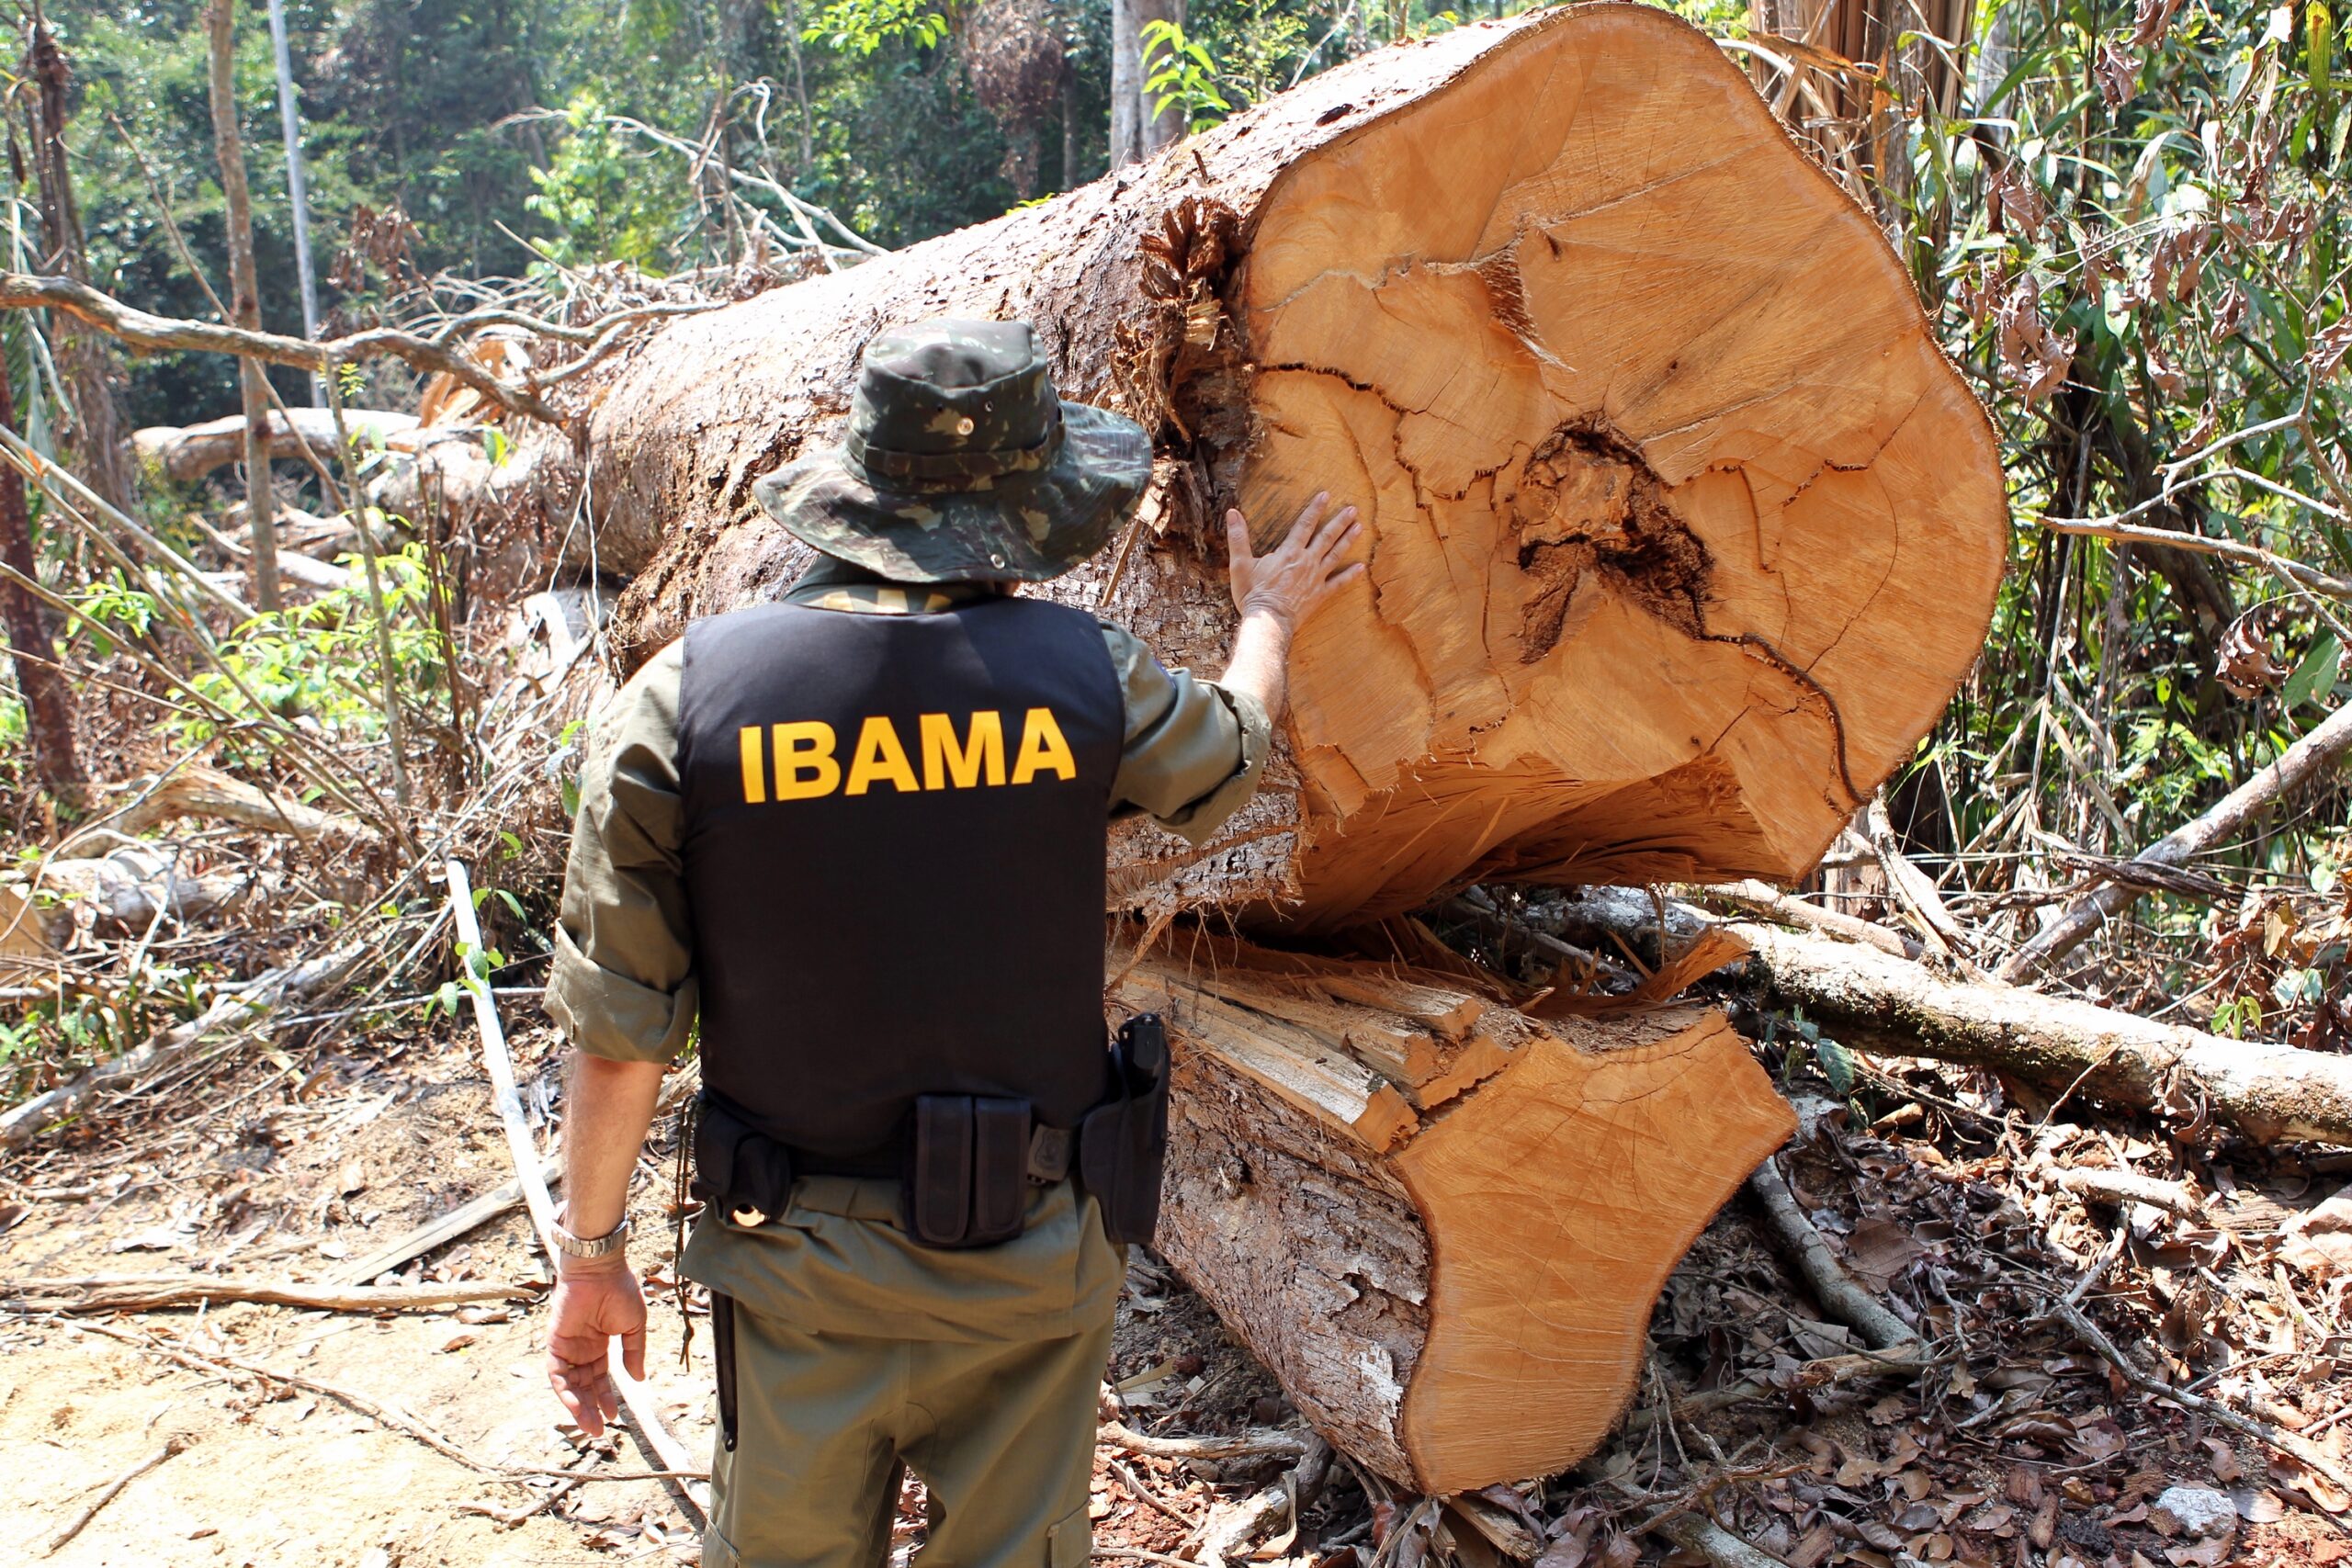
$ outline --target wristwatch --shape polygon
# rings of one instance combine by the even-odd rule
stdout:
[[[625,1217],[621,1224],[603,1235],[583,1239],[573,1235],[559,1221],[551,1223],[552,1237],[559,1250],[568,1256],[583,1259],[594,1259],[623,1251],[629,1237],[631,1225]]]

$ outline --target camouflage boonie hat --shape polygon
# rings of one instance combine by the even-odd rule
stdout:
[[[885,333],[866,348],[843,442],[762,478],[752,487],[758,502],[797,537],[828,554],[902,581],[1014,581],[1048,580],[1071,569],[1100,549],[1139,497],[1150,475],[1151,444],[1141,426],[1106,411],[1058,400],[1028,323],[939,320]]]

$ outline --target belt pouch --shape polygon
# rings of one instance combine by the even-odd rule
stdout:
[[[1150,1244],[1156,1228],[1165,1156],[1170,1063],[1161,1020],[1155,1014],[1140,1014],[1121,1027],[1112,1047],[1114,1094],[1082,1119],[1079,1139],[1079,1165],[1082,1182],[1098,1201],[1108,1238],[1118,1244]]]
[[[910,1174],[907,1183],[906,1202],[910,1234],[925,1245],[939,1247],[963,1247],[970,1226],[974,1111],[973,1096],[924,1094],[916,1098]]]
[[[706,1090],[695,1126],[690,1196],[723,1209],[752,1207],[769,1217],[783,1212],[788,1201],[793,1179],[790,1154],[785,1145],[752,1128]]]
[[[974,1097],[974,1119],[972,1203],[967,1246],[985,1246],[1010,1239],[1023,1231],[1031,1188],[1027,1177],[1032,1116],[1030,1104],[1023,1100]]]
[[[735,1305],[732,1298],[715,1291],[711,1294],[711,1313],[717,1388],[722,1439],[725,1450],[731,1452],[736,1449],[738,1427],[738,1381],[736,1362],[736,1336]]]

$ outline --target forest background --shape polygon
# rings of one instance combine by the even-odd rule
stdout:
[[[2352,639],[2352,468],[2343,450],[2351,89],[2339,59],[2340,2],[2219,5],[2200,0],[1995,0],[1984,8],[1696,0],[1679,7],[1748,65],[1794,135],[1877,216],[2002,434],[2019,528],[1985,659],[1889,802],[1893,828],[1962,921],[2019,942],[2084,878],[2154,843],[2279,755],[2336,706]],[[290,0],[285,8],[323,302],[318,335],[443,321],[486,301],[560,306],[592,275],[695,281],[768,254],[799,199],[887,249],[973,222],[1101,175],[1112,164],[1359,52],[1466,19],[1417,0],[1195,0],[1188,8],[1108,0]],[[211,320],[229,231],[208,95],[206,9],[193,0],[77,0],[45,15],[64,65],[44,76],[28,50],[11,76],[11,268],[52,271],[60,240],[38,186],[42,89],[60,87],[71,186],[89,281],[158,316]],[[2201,857],[2200,874],[2156,889],[2066,965],[2093,995],[2220,1030],[2342,1049],[2352,1014],[2346,990],[2345,788],[2327,783]],[[383,604],[345,599],[237,629],[229,652],[276,682],[238,695],[335,734],[379,776],[394,745],[378,694],[410,687],[421,713],[440,681],[431,575],[394,556]],[[270,39],[256,6],[236,27],[232,95],[251,175],[257,299],[267,329],[303,333]],[[34,491],[32,524],[71,680],[100,678],[149,631],[153,610]],[[119,428],[182,423],[236,412],[237,363],[219,355],[100,351]],[[18,423],[34,448],[77,464],[75,395],[42,316],[12,310],[2,322]],[[136,1029],[88,1026],[85,1001],[63,995],[30,1005],[6,1041],[16,1069],[51,1077]],[[10,838],[35,846],[55,819],[30,767],[22,703],[0,700]],[[200,547],[203,495],[146,474],[131,504],[158,537]],[[359,406],[413,408],[419,378],[394,359],[346,366],[344,390]],[[552,908],[553,863],[511,887],[522,942]],[[76,718],[99,756],[130,734],[111,700]],[[289,405],[311,400],[308,377],[278,368],[272,384]],[[280,468],[278,484],[300,506],[312,481]],[[167,730],[200,740],[220,713]]]

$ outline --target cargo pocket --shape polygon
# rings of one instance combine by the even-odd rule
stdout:
[[[738,1426],[735,1303],[730,1297],[715,1291],[711,1293],[711,1317],[718,1407],[723,1448],[730,1453],[735,1450]]]
[[[1046,1568],[1087,1568],[1091,1553],[1091,1524],[1085,1504],[1052,1527],[1047,1533]]]

